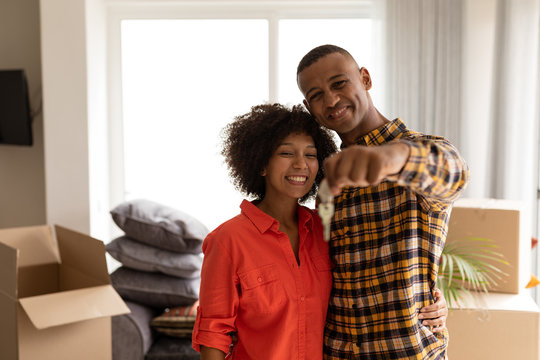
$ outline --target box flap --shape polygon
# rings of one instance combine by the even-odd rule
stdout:
[[[0,242],[0,292],[12,299],[17,299],[17,268],[18,250]]]
[[[487,294],[473,291],[470,295],[464,294],[464,300],[462,305],[451,307],[455,309],[460,309],[495,310],[512,311],[535,312],[540,312],[540,310],[531,296],[525,293],[516,294],[492,293]]]
[[[454,203],[453,207],[473,208],[477,208],[482,210],[486,209],[503,210],[514,210],[518,211],[521,210],[521,203],[518,201],[505,199],[483,198],[458,198]]]
[[[93,238],[87,235],[56,225],[55,230],[62,262],[62,266],[69,266],[88,276],[97,280],[99,284],[110,284],[110,280],[107,268],[106,259],[106,253],[105,246],[102,241]]]
[[[39,265],[53,263],[59,263],[60,259],[57,247],[52,234],[50,226],[33,226],[31,227],[25,227],[5,229],[0,230],[0,242],[19,250],[18,266],[21,267]]]
[[[67,291],[56,293],[19,299],[19,302],[33,324],[37,329],[41,329],[86,320],[129,313],[129,309],[111,285],[103,285],[97,287]]]

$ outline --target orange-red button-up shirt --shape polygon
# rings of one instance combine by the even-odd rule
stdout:
[[[238,360],[252,359],[257,360],[273,359],[278,360],[322,360],[324,327],[332,279],[327,243],[323,241],[321,221],[315,211],[298,205],[299,260],[298,264],[287,235],[279,230],[278,221],[261,211],[251,202],[244,200],[241,205],[241,214],[225,222],[208,235],[203,244],[204,258],[201,277],[200,301],[193,333],[193,347],[200,352],[200,345],[219,349],[228,354],[231,341],[230,332],[237,332],[238,341],[233,348],[231,359]]]

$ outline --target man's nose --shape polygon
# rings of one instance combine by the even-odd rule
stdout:
[[[332,91],[329,91],[325,93],[325,97],[324,100],[327,107],[333,107],[337,104],[340,99],[339,95],[336,93]]]

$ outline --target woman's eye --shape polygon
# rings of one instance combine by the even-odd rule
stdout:
[[[310,158],[317,158],[317,154],[307,154],[306,156]]]

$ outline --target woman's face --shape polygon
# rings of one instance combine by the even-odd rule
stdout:
[[[298,199],[302,197],[309,192],[314,182],[319,168],[319,164],[317,158],[317,150],[311,136],[297,133],[288,135],[279,145],[271,157],[263,172],[263,176],[265,176],[266,191],[265,198],[271,196],[288,197]]]

